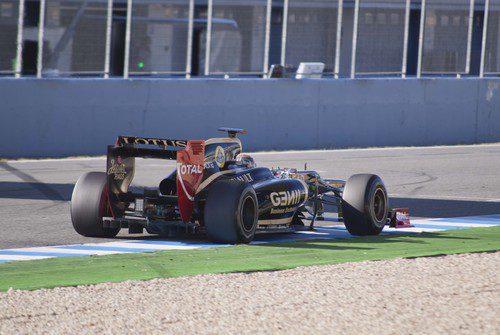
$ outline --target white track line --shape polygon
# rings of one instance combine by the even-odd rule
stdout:
[[[51,253],[70,254],[74,254],[75,256],[80,255],[108,255],[122,253],[124,252],[120,251],[96,250],[84,250],[74,249],[58,248],[59,246],[53,247],[40,247],[26,248],[8,249],[9,251],[30,252],[44,252]],[[82,245],[74,245],[66,246],[63,247],[79,247]],[[2,258],[6,255],[0,255],[0,258]],[[30,257],[38,257],[36,256],[27,256]]]
[[[497,226],[499,224],[489,223],[485,223],[481,224],[477,223],[465,223],[463,222],[445,221],[420,220],[418,221],[412,222],[412,224],[417,225],[424,225],[443,226],[443,229],[446,229],[446,227],[451,226],[467,228],[491,227]]]
[[[306,154],[313,153],[321,153],[344,152],[352,152],[375,151],[385,151],[407,149],[411,150],[434,149],[442,149],[465,148],[488,147],[500,147],[500,143],[492,143],[490,144],[464,145],[444,146],[435,146],[395,147],[384,147],[362,148],[333,149],[315,150],[300,150],[278,151],[251,152],[247,154],[256,155],[274,155],[306,153]]]
[[[438,232],[443,231],[446,229],[430,228],[420,228],[416,227],[402,228],[397,228],[385,227],[383,231],[384,232],[404,232],[414,233],[433,232]]]
[[[29,260],[37,260],[42,259],[53,258],[57,256],[40,256],[22,255],[0,255],[0,260],[18,261]]]
[[[117,242],[99,243],[85,244],[85,246],[106,247],[116,247],[134,249],[143,249],[164,250],[189,250],[202,248],[199,246],[194,245],[196,244],[190,245],[178,245],[156,244],[141,243],[140,244],[141,240],[132,240],[134,241],[121,242]]]
[[[481,202],[500,202],[500,198],[493,198],[471,197],[450,196],[444,195],[418,195],[396,194],[389,194],[389,197],[396,197],[410,199],[418,199],[431,200],[435,199],[440,200],[470,201]]]
[[[186,242],[182,243],[163,241],[157,241],[160,243],[151,243],[155,240],[144,240],[139,239],[132,240],[97,243],[91,243],[59,246],[31,247],[12,249],[0,250],[0,261],[15,261],[32,260],[52,258],[58,257],[58,254],[62,256],[79,256],[102,255],[169,250],[191,250],[204,248],[208,244],[202,244]],[[484,216],[459,217],[455,218],[439,218],[416,220],[412,222],[415,226],[411,228],[400,228],[400,229],[385,227],[383,232],[390,233],[409,233],[438,232],[453,229],[500,226],[500,218],[491,218],[489,214]],[[300,231],[283,237],[283,241],[294,240],[294,238],[299,241],[309,238],[321,238],[350,237],[346,229],[337,225],[330,224],[326,226],[317,226],[318,231]],[[264,240],[251,242],[253,245],[272,242],[276,242],[276,238],[268,241]],[[209,247],[222,247],[228,245],[209,245]],[[46,253],[46,255],[37,255],[37,253]],[[120,250],[105,250],[115,248]],[[32,255],[21,253],[33,253]],[[426,225],[431,227],[421,227]],[[21,254],[16,256],[16,252]],[[2,251],[7,254],[1,254]]]
[[[357,148],[337,149],[311,150],[300,150],[278,151],[272,151],[250,152],[247,154],[258,155],[287,155],[301,153],[311,154],[318,153],[348,152],[373,151],[378,151],[401,150],[401,149],[408,150],[437,149],[469,148],[486,147],[500,147],[500,143],[487,143],[483,144],[463,145],[439,146],[392,147]],[[106,156],[93,156],[91,157],[78,157],[64,158],[30,159],[7,160],[8,163],[20,163],[41,162],[64,161],[77,161],[100,160],[105,160]]]

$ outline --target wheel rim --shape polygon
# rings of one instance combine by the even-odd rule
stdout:
[[[375,192],[373,199],[373,209],[374,215],[377,221],[378,222],[379,222],[383,221],[386,213],[386,201],[385,192],[380,188],[378,188]]]
[[[241,218],[243,229],[247,232],[251,232],[254,227],[256,212],[256,205],[254,200],[251,196],[247,196],[244,200],[242,205]]]

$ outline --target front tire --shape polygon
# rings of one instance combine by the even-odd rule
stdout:
[[[346,183],[342,197],[342,209],[345,226],[351,235],[377,235],[381,233],[387,221],[389,207],[387,193],[386,189],[380,177],[376,175],[368,174],[358,174],[350,177]]]
[[[103,228],[102,216],[109,216],[109,199],[107,193],[107,177],[106,173],[100,172],[91,172],[83,175],[78,179],[73,191],[71,201],[71,217],[74,229],[81,235],[88,237],[100,237],[111,238],[116,236],[121,228]]]
[[[236,180],[224,180],[215,183],[209,191],[204,209],[204,221],[207,234],[209,238],[212,242],[233,244],[242,243],[248,243],[252,241],[254,237],[258,220],[258,201],[254,189],[250,184]]]

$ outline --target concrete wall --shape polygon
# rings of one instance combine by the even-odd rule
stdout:
[[[249,135],[243,135],[244,150],[336,148],[348,147],[458,144],[500,141],[500,80],[460,79],[406,79],[309,80],[197,79],[186,80],[164,79],[153,80],[51,79],[1,79],[0,84],[0,157],[31,157],[105,154],[105,145],[114,143],[116,135],[122,134],[185,139],[202,139],[218,136],[217,126],[242,127],[248,129]]]

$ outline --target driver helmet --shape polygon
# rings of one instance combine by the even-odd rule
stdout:
[[[238,165],[242,165],[248,168],[252,168],[256,167],[256,164],[254,160],[250,155],[246,154],[238,154],[236,158]]]

